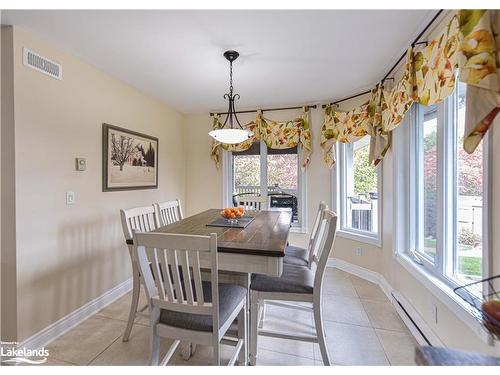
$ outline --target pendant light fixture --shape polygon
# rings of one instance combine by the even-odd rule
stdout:
[[[232,65],[233,61],[237,59],[239,55],[238,51],[228,50],[222,55],[230,62],[230,80],[229,93],[224,94],[224,99],[228,99],[228,109],[226,117],[222,127],[220,129],[216,129],[209,132],[209,135],[217,141],[226,144],[238,144],[248,139],[253,136],[252,132],[243,128],[239,121],[235,110],[234,101],[241,98],[239,94],[233,94],[233,78]]]

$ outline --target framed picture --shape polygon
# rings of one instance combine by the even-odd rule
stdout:
[[[131,190],[138,189],[152,189],[158,187],[158,150],[159,142],[157,138],[115,126],[103,123],[103,178],[102,185],[103,191]]]

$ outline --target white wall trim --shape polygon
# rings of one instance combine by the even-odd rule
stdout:
[[[364,279],[373,283],[379,284],[381,276],[380,274],[376,272],[348,262],[337,258],[329,258],[327,264],[328,267],[333,267],[349,273]],[[390,296],[384,291],[389,298]]]
[[[112,303],[132,289],[132,277],[119,284],[113,288],[57,321],[20,343],[18,345],[19,348],[38,349],[47,345],[64,334],[95,314],[103,308]]]
[[[416,340],[421,345],[428,345],[428,343],[416,327],[417,326],[430,343],[435,346],[445,346],[442,342],[416,310],[398,291],[396,291],[382,275],[376,272],[337,258],[330,258],[326,266],[337,268],[343,271],[364,279],[373,283],[378,284],[391,303],[395,308],[401,318]],[[405,310],[410,315],[411,321],[404,311]],[[403,309],[400,304],[405,308]],[[415,324],[413,324],[412,319]]]

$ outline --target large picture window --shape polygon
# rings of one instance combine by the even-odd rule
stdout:
[[[396,133],[396,142],[395,160],[408,160],[408,166],[401,162],[400,168],[395,168],[395,176],[403,181],[396,181],[397,209],[396,228],[399,238],[396,242],[401,251],[406,252],[434,275],[452,287],[475,281],[487,276],[484,264],[488,254],[485,244],[487,233],[486,221],[488,216],[486,211],[487,187],[487,160],[483,143],[488,141],[486,136],[473,154],[467,154],[463,149],[463,142],[466,102],[466,84],[457,83],[457,88],[453,94],[440,104],[431,106],[415,105],[409,114],[408,129],[398,129]]]
[[[336,189],[334,201],[340,216],[340,229],[339,234],[372,243],[380,244],[380,209],[381,205],[380,186],[380,167],[374,167],[369,162],[369,137],[365,137],[355,142],[343,144],[338,144],[338,163],[333,173],[334,177],[333,185]]]
[[[225,199],[228,204],[235,204],[236,197],[244,195],[256,195],[269,196],[269,209],[290,209],[292,213],[292,226],[302,228],[303,223],[302,212],[303,177],[300,165],[299,151],[298,147],[288,149],[278,150],[269,148],[263,143],[256,141],[247,151],[226,153],[228,160],[226,174],[227,191]]]

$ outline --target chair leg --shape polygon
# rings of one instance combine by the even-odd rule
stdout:
[[[156,329],[156,325],[159,319],[160,314],[160,310],[156,307],[151,310],[150,317],[150,339],[151,361],[151,366],[158,366],[160,358],[160,338],[157,334]]]
[[[250,328],[250,365],[254,366],[256,365],[257,351],[258,327],[259,302],[256,297],[253,291],[250,291],[250,323],[251,321]]]
[[[213,365],[216,366],[220,366],[220,343],[217,341],[213,346]]]
[[[324,365],[329,367],[331,363],[326,343],[322,316],[322,312],[321,299],[314,304],[314,318],[316,330],[316,333]]]
[[[238,316],[238,338],[243,340],[243,346],[240,351],[239,355],[238,362],[240,366],[246,366],[248,361],[248,345],[247,328],[248,330],[247,323],[247,308],[246,303],[241,310]]]
[[[152,333],[151,342],[151,366],[157,366],[159,365],[160,345],[160,337],[154,333]]]
[[[124,333],[122,341],[126,343],[129,339],[134,322],[137,312],[140,293],[140,277],[139,270],[135,262],[132,262],[133,283],[132,294],[132,299],[129,314],[127,325]]]

